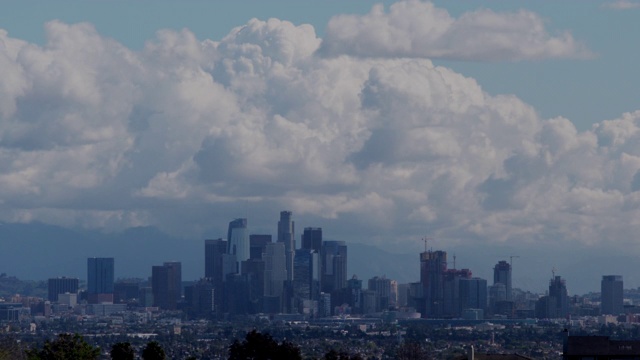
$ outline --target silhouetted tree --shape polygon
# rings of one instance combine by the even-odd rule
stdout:
[[[150,341],[145,347],[142,352],[142,359],[147,360],[166,360],[166,355],[164,350],[157,341]]]
[[[57,338],[53,341],[47,340],[42,349],[33,349],[28,351],[28,358],[35,360],[93,360],[98,358],[100,354],[100,350],[97,348],[92,346],[85,341],[83,337],[78,334],[59,334]]]
[[[300,349],[291,342],[283,341],[280,345],[268,334],[263,334],[254,330],[246,334],[245,340],[241,343],[236,339],[229,348],[229,360],[295,360],[302,359]]]
[[[397,350],[396,359],[401,360],[411,360],[428,359],[430,358],[428,353],[419,343],[413,342],[405,342],[399,346]]]
[[[27,358],[23,348],[20,345],[16,339],[8,336],[2,336],[0,339],[0,360],[21,360]]]
[[[114,360],[135,360],[135,352],[132,346],[129,342],[118,342],[112,346],[110,353],[111,358]]]
[[[359,354],[351,355],[351,356],[347,353],[343,351],[339,352],[333,349],[332,349],[326,353],[323,358],[323,360],[362,360],[362,358]]]

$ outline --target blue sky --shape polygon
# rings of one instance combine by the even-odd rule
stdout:
[[[516,253],[539,247],[561,254],[580,246],[586,254],[640,255],[640,136],[639,1],[434,1],[400,2],[342,1],[253,1],[231,2],[197,1],[0,1],[0,48],[0,221],[20,223],[42,222],[59,226],[117,231],[136,226],[153,226],[179,237],[223,237],[229,220],[248,214],[251,231],[273,233],[280,209],[292,210],[299,230],[306,226],[322,226],[328,238],[373,244],[400,252],[419,251],[424,234],[440,239],[447,249],[503,246]]]

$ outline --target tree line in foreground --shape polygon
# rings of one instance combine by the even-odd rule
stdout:
[[[54,340],[46,340],[42,347],[26,349],[20,346],[18,342],[5,338],[0,341],[0,360],[96,360],[100,358],[101,352],[100,348],[89,344],[80,334],[59,334]],[[299,360],[303,359],[300,347],[291,342],[285,341],[278,343],[271,335],[254,330],[247,333],[243,341],[235,340],[228,346],[228,360],[235,360]],[[132,360],[137,358],[135,348],[128,342],[119,342],[112,345],[109,355],[114,360]],[[164,360],[168,358],[161,345],[155,341],[149,341],[139,353],[139,358],[146,360]],[[427,358],[418,349],[408,344],[398,350],[398,359],[416,359]],[[323,356],[322,360],[365,360],[358,354],[352,354],[330,350]],[[190,357],[186,360],[196,359],[196,357]]]

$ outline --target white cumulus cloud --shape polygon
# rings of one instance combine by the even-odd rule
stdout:
[[[312,27],[274,19],[263,21],[253,19],[219,41],[199,40],[190,31],[161,31],[138,52],[100,35],[91,25],[53,22],[46,25],[47,44],[40,46],[12,38],[4,31],[0,38],[0,220],[116,228],[152,224],[174,233],[196,233],[216,222],[222,225],[246,207],[257,221],[274,218],[279,209],[292,209],[297,216],[324,221],[333,237],[359,242],[374,238],[397,242],[412,241],[428,232],[436,237],[461,241],[563,241],[592,244],[605,237],[624,247],[640,229],[640,111],[625,114],[617,119],[603,121],[587,131],[578,131],[567,118],[542,119],[530,105],[511,95],[489,96],[475,80],[399,50],[397,57],[324,56],[317,50],[331,41],[318,39]],[[433,23],[436,29],[448,29],[464,19],[448,20],[430,3],[401,3],[398,10],[366,16],[392,19],[395,12],[412,7],[428,9],[434,18],[454,23],[446,26]],[[537,21],[538,17],[526,12],[511,15]],[[469,14],[477,24],[483,12]],[[396,36],[394,27],[387,27],[388,36]],[[339,26],[340,17],[330,27]]]
[[[535,13],[524,10],[513,12],[496,12],[486,9],[465,13],[456,19],[444,9],[436,7],[433,3],[414,0],[407,0],[392,4],[387,12],[382,4],[375,5],[367,15],[341,15],[333,17],[328,24],[325,37],[322,42],[321,53],[331,57],[344,54],[363,57],[419,57],[461,60],[490,61],[506,61],[533,60],[552,58],[583,58],[593,56],[586,46],[575,40],[569,32],[551,34],[547,31],[545,21]]]

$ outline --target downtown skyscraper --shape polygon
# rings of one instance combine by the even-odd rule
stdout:
[[[602,277],[601,286],[601,313],[603,314],[618,315],[624,312],[623,301],[623,280],[621,275],[607,275]]]
[[[246,218],[239,218],[229,222],[228,233],[228,248],[227,253],[235,256],[236,266],[236,272],[240,272],[240,262],[250,259],[250,244]]]
[[[292,220],[292,211],[280,211],[280,219],[278,222],[278,235],[277,242],[284,244],[285,250],[286,262],[287,278],[286,280],[290,282],[293,281],[294,275],[294,260],[295,252],[294,223]]]
[[[166,262],[161,266],[152,266],[152,293],[153,291],[154,304],[162,309],[171,310],[176,310],[182,294],[182,287],[181,262]]]
[[[423,317],[440,317],[444,311],[444,275],[447,269],[447,253],[444,251],[433,251],[430,250],[420,253],[420,280],[423,290],[423,305],[419,307],[419,311],[423,314]]]
[[[308,249],[313,250],[319,253],[321,252],[322,243],[323,239],[322,234],[322,228],[305,227],[303,232],[302,237],[301,249]]]
[[[506,300],[511,302],[512,298],[512,270],[511,266],[508,262],[504,261],[499,261],[494,268],[494,285],[499,283],[504,285],[506,290]]]
[[[114,258],[87,258],[87,271],[88,299],[89,303],[113,303],[114,283]]]

